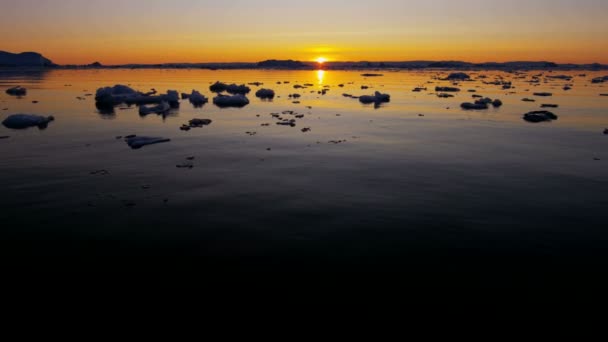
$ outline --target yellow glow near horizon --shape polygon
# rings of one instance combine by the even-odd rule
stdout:
[[[280,0],[261,0],[255,3],[243,0],[221,2],[209,0],[175,0],[171,2],[143,0],[105,0],[101,2],[69,0],[21,0],[2,7],[1,32],[5,32],[0,50],[12,52],[37,51],[58,64],[87,64],[97,61],[105,65],[137,63],[151,64],[162,63],[248,62],[254,63],[268,59],[310,61],[320,66],[339,61],[368,62],[461,60],[470,62],[549,61],[560,63],[608,63],[608,21],[604,19],[608,10],[608,1],[596,0],[461,0],[405,1],[401,0],[351,1],[346,7],[344,0],[310,0],[299,2]],[[163,25],[150,25],[150,18],[163,18]],[[143,9],[146,16],[132,16]],[[377,8],[387,9],[380,13]]]

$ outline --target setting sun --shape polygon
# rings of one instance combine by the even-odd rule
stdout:
[[[316,59],[316,62],[320,64],[322,64],[328,61],[327,60],[327,59],[323,57],[320,57]]]

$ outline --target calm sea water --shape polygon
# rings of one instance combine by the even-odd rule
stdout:
[[[458,275],[474,273],[490,284],[509,282],[514,273],[532,282],[539,280],[538,274],[570,274],[574,272],[601,276],[608,262],[608,134],[608,97],[598,96],[608,90],[600,84],[591,84],[590,79],[602,74],[573,72],[574,81],[548,80],[536,86],[524,82],[539,71],[527,73],[525,79],[507,73],[473,72],[472,76],[486,75],[489,82],[498,77],[514,81],[514,89],[502,90],[500,86],[483,84],[480,80],[460,84],[463,91],[446,100],[431,94],[435,85],[450,83],[433,79],[439,72],[385,72],[383,77],[364,78],[360,72],[324,71],[101,70],[55,70],[44,72],[0,71],[0,120],[15,112],[53,115],[56,119],[45,131],[34,128],[16,131],[0,127],[0,153],[0,215],[3,254],[10,260],[42,260],[51,256],[75,257],[79,260],[120,260],[124,257],[187,261],[188,265],[256,270],[365,270],[441,272]],[[239,83],[262,82],[279,96],[269,103],[249,94],[250,105],[242,109],[219,109],[211,103],[197,109],[185,100],[167,116],[140,116],[136,107],[117,107],[114,113],[99,113],[91,96],[98,87],[125,84],[142,91],[174,89],[184,93],[195,89],[210,97],[209,84],[218,81]],[[482,111],[461,111],[459,103],[472,100],[468,89],[505,102],[501,108]],[[521,120],[524,113],[538,109],[542,103],[556,103],[557,122],[533,124]],[[118,137],[133,134],[171,138],[171,142],[132,150]],[[377,90],[392,95],[391,102],[376,109],[341,94],[368,95]],[[270,114],[291,111],[306,115],[293,127],[276,125]],[[185,132],[178,129],[192,118],[212,118],[212,125]],[[6,88],[17,85],[27,87],[28,95],[19,99],[3,93]],[[532,92],[554,92],[553,98],[533,97]],[[302,93],[299,105],[287,97],[290,93]],[[193,156],[192,168],[176,168]],[[293,84],[314,84],[308,89],[293,89]],[[425,85],[430,91],[415,93],[411,89]],[[316,93],[325,86],[331,87],[326,96]],[[538,99],[535,103],[520,101],[525,97]],[[574,85],[571,91],[561,89],[566,83]]]

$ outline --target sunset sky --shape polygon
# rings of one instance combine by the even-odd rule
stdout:
[[[393,0],[255,0],[210,1],[206,0],[108,0],[95,2],[78,0],[22,0],[2,3],[0,25],[0,49],[11,52],[38,51],[58,64],[83,64],[98,61],[105,64],[180,62],[253,62],[266,59],[296,59],[309,61],[322,57],[332,60],[350,61],[463,60],[475,62],[517,60],[545,60],[580,63],[595,62],[608,63],[608,0],[427,0],[423,1]]]

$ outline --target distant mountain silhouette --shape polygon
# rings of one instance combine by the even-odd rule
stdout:
[[[143,64],[105,65],[99,62],[85,65],[56,65],[49,59],[36,52],[26,52],[17,54],[0,51],[0,67],[56,67],[68,69],[95,68],[129,68],[133,69],[146,68],[181,69],[209,69],[213,70],[224,69],[272,69],[295,70],[317,70],[320,66],[317,62],[292,60],[280,60],[272,59],[254,63],[247,62],[243,63],[228,62],[222,63],[177,63]],[[459,61],[431,61],[419,60],[417,61],[386,61],[382,62],[358,61],[340,61],[326,62],[322,66],[326,70],[353,70],[376,69],[442,69],[465,70],[469,69],[496,70],[523,70],[556,69],[603,70],[608,69],[608,65],[595,63],[591,64],[559,64],[547,61],[521,61],[474,63]]]
[[[267,60],[258,63],[258,67],[263,68],[275,68],[294,69],[305,68],[309,66],[300,61],[288,60]]]
[[[45,67],[56,66],[52,61],[44,57],[40,54],[35,52],[27,52],[16,54],[4,51],[0,51],[0,66],[7,67],[24,67],[26,66],[30,67],[34,66],[39,67]]]

